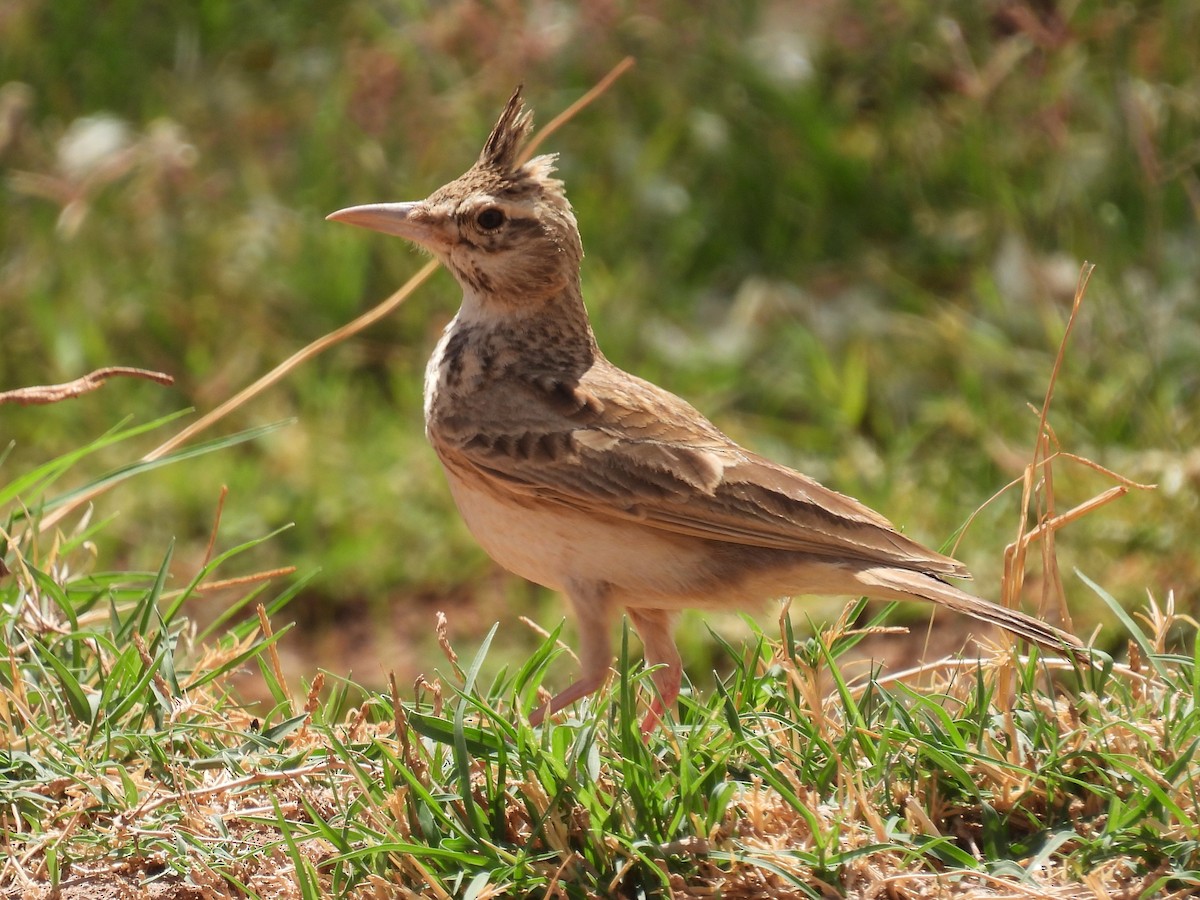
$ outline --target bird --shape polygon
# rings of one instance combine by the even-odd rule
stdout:
[[[404,238],[438,259],[462,287],[461,307],[442,333],[425,371],[424,428],[445,472],[454,502],[474,538],[500,567],[567,596],[580,633],[579,678],[530,713],[533,726],[603,686],[613,662],[611,628],[623,610],[640,638],[654,688],[641,729],[652,732],[682,690],[682,662],[672,634],[680,611],[755,608],[771,598],[799,595],[842,595],[929,601],[1071,656],[1083,646],[1073,635],[1030,616],[967,593],[945,579],[971,577],[963,564],[902,534],[885,517],[852,498],[738,445],[685,400],[612,364],[597,345],[581,290],[582,241],[552,154],[522,159],[533,121],[519,87],[514,91],[471,168],[420,201],[358,205],[336,211],[328,219]]]

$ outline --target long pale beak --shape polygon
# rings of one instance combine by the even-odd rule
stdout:
[[[339,210],[326,216],[327,220],[336,221],[401,237],[431,249],[447,240],[442,228],[423,214],[425,207],[419,202],[385,203],[362,205]]]

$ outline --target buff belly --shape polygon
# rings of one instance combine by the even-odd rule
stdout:
[[[608,584],[623,594],[658,598],[679,597],[672,605],[697,606],[696,597],[687,598],[693,588],[701,589],[697,576],[707,567],[709,543],[671,534],[624,521],[593,517],[552,503],[496,497],[491,491],[470,486],[451,474],[449,481],[454,500],[470,531],[487,553],[505,569],[551,589],[569,592],[572,586],[590,582]]]

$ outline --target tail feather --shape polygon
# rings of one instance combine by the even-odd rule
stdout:
[[[916,571],[886,567],[870,567],[856,572],[856,577],[868,595],[880,596],[881,592],[898,599],[917,598],[928,600],[980,621],[994,625],[1049,650],[1068,654],[1072,659],[1085,661],[1084,645],[1073,635],[1019,611],[1007,608],[967,593],[934,577]]]

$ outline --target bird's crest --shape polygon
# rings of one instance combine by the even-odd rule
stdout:
[[[471,172],[483,174],[488,178],[498,178],[505,192],[520,193],[535,191],[559,206],[567,205],[562,182],[552,177],[557,154],[545,154],[521,163],[520,158],[533,124],[533,113],[525,107],[522,95],[522,86],[518,86],[511,96],[490,134]]]
[[[522,86],[519,84],[511,96],[487,140],[478,160],[478,165],[496,170],[503,174],[515,173],[518,156],[532,127],[533,115],[531,111],[525,109],[522,96]]]

